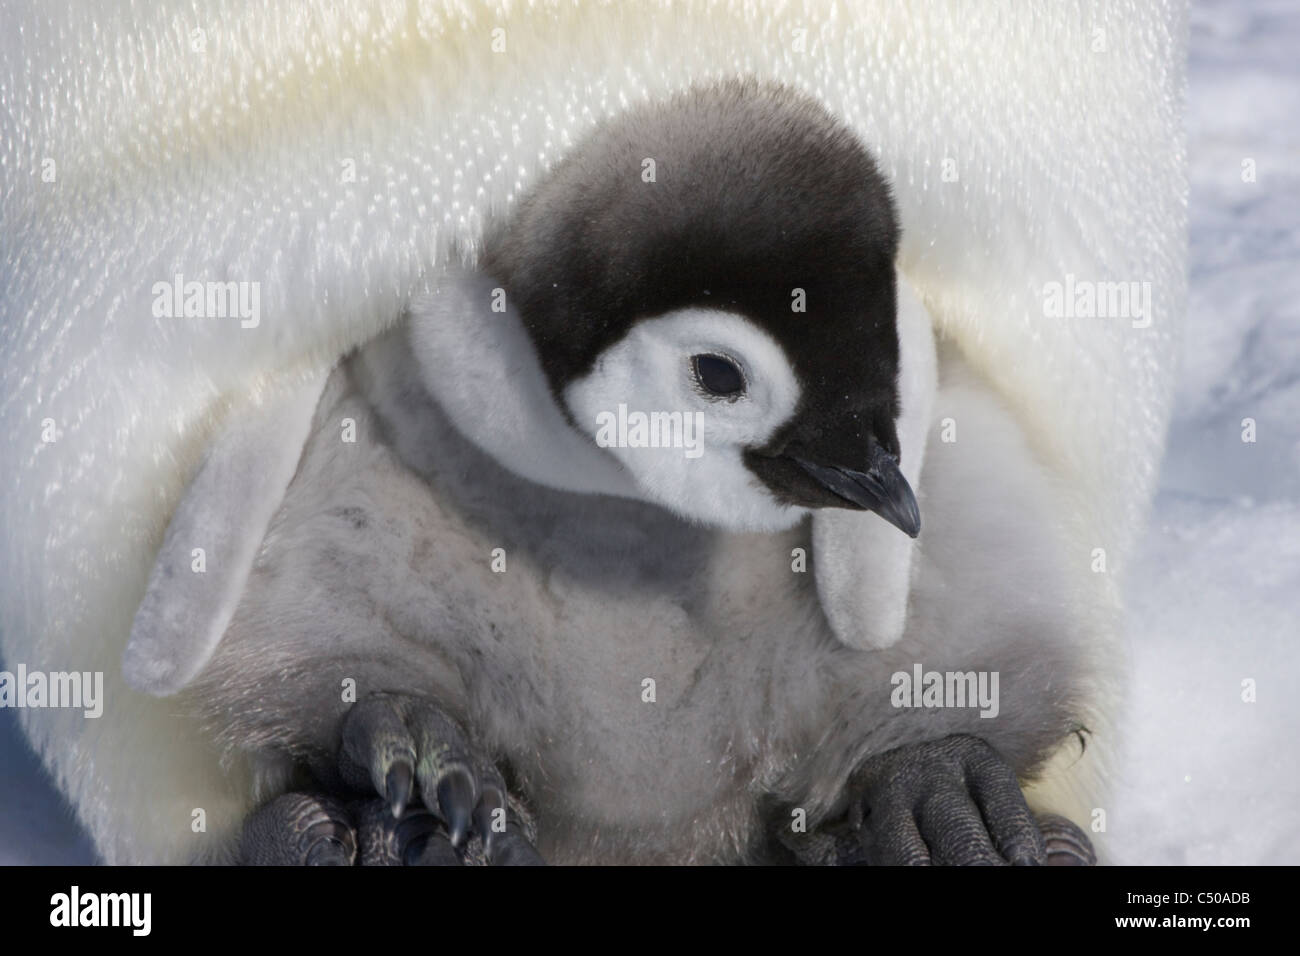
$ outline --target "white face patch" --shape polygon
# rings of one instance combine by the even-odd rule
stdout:
[[[771,336],[741,315],[717,310],[690,308],[638,323],[626,336],[599,356],[590,374],[569,384],[563,397],[579,429],[621,462],[646,498],[686,518],[736,531],[774,531],[789,527],[806,513],[806,509],[780,504],[742,462],[745,447],[762,447],[796,410],[801,389],[785,353]],[[717,356],[737,366],[744,377],[744,389],[726,398],[710,394],[697,379],[694,358],[700,356]]]

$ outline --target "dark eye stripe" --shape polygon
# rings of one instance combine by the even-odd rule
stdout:
[[[737,395],[744,390],[745,382],[742,372],[733,362],[720,356],[709,354],[701,354],[693,357],[692,361],[696,378],[702,388],[711,394],[721,396]]]

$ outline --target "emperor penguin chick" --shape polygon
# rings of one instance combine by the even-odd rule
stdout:
[[[814,103],[777,88],[736,84],[684,96],[624,117],[571,153],[486,245],[482,269],[502,284],[522,320],[555,399],[580,429],[622,401],[632,409],[697,412],[703,416],[707,453],[694,460],[678,455],[645,455],[638,449],[610,449],[646,497],[691,520],[740,531],[786,528],[815,507],[871,508],[914,537],[920,529],[916,502],[898,470],[898,342],[894,266],[899,231],[887,185],[862,144]]]
[[[1090,859],[1086,837],[1065,820],[1037,821],[1021,791],[1088,717],[1087,635],[1072,620],[1051,476],[1036,460],[1010,413],[952,349],[936,353],[925,308],[894,272],[899,230],[887,183],[864,146],[814,101],[781,86],[729,83],[691,89],[608,120],[572,150],[488,234],[474,268],[447,270],[399,325],[342,362],[324,386],[293,478],[265,536],[229,626],[184,695],[231,764],[246,767],[258,793],[282,793],[249,816],[241,850],[251,862],[728,862],[799,859],[880,862],[1035,862]],[[899,704],[897,677],[914,671],[1001,676],[993,697],[932,709]],[[959,402],[974,442],[940,455],[929,443],[931,407]],[[357,442],[337,441],[342,419],[355,421]],[[358,700],[339,700],[349,680]]]

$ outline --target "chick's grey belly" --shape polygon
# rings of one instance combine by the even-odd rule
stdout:
[[[377,691],[431,696],[506,764],[539,817],[539,849],[554,861],[707,861],[739,858],[759,838],[759,806],[804,807],[810,819],[841,809],[846,778],[867,755],[959,732],[989,739],[1025,775],[1071,727],[1071,645],[1054,621],[1050,563],[1013,537],[1000,546],[1020,559],[1018,579],[1008,582],[1004,563],[976,561],[942,544],[966,519],[970,480],[930,482],[923,499],[933,520],[918,559],[911,619],[904,639],[888,651],[854,651],[835,642],[817,601],[806,527],[782,534],[731,535],[693,527],[652,506],[620,499],[553,492],[517,478],[461,439],[403,365],[398,338],[376,341],[336,372],[326,390],[296,476],[273,523],[230,629],[190,696],[226,752],[328,760],[349,702]],[[919,664],[937,670],[1002,670],[1003,714],[992,721],[973,709],[900,710],[891,705],[891,675]],[[1024,613],[1026,581],[1043,594],[1044,613]],[[1010,489],[1008,506],[1024,512],[1024,489]],[[984,515],[1002,483],[991,482],[981,497]]]
[[[269,750],[318,759],[331,751],[352,680],[357,700],[377,690],[431,695],[512,768],[542,822],[542,849],[554,858],[607,858],[656,846],[670,858],[724,859],[751,839],[758,780],[775,777],[812,738],[828,696],[816,671],[828,635],[809,575],[792,571],[791,549],[806,546],[805,534],[734,536],[694,528],[647,504],[549,491],[515,478],[465,442],[412,382],[388,376],[379,395],[365,371],[364,353],[333,374],[297,474],[270,529],[234,622],[193,693],[227,751]],[[795,687],[797,712],[783,713]]]

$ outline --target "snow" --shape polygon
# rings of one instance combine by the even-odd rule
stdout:
[[[1135,670],[1127,758],[1108,822],[1109,846],[1116,862],[1143,864],[1300,864],[1300,692],[1300,437],[1300,81],[1300,10],[1292,0],[1220,0],[1193,7],[1188,126],[1191,167],[1190,303],[1182,371],[1165,463],[1148,533],[1128,579],[1129,623]],[[1242,442],[1243,418],[1255,420],[1256,442]],[[1256,702],[1243,702],[1244,680],[1255,681]],[[1243,182],[1243,160],[1254,160],[1255,182]]]
[[[1114,862],[1137,864],[1300,864],[1300,693],[1294,684],[1300,677],[1300,66],[1300,11],[1292,0],[1217,0],[1193,5],[1188,125],[1191,166],[1191,298],[1181,378],[1167,457],[1147,536],[1128,571],[1129,625],[1134,655],[1127,754],[1107,816],[1108,843]],[[22,740],[13,711],[2,710],[0,722],[0,864],[93,862],[94,852]],[[1243,418],[1255,420],[1256,442],[1242,442]],[[1255,182],[1243,182],[1243,160],[1254,160]],[[1255,702],[1243,701],[1243,680],[1255,682]]]

